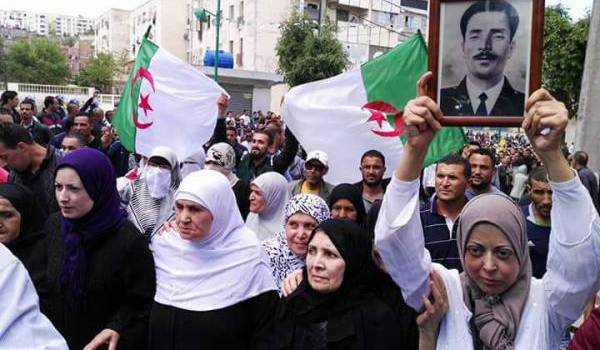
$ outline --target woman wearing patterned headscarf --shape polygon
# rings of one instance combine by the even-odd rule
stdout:
[[[267,172],[257,177],[250,185],[251,192],[250,197],[250,213],[246,221],[246,226],[254,232],[260,241],[264,241],[273,237],[280,232],[285,216],[285,206],[289,199],[289,184],[285,178],[280,174],[276,172]]]
[[[246,220],[249,212],[249,203],[250,189],[248,184],[241,180],[233,173],[236,157],[234,149],[227,143],[221,142],[213,145],[206,151],[205,169],[217,171],[226,176],[229,181],[235,196],[237,205],[243,219]]]
[[[281,290],[281,283],[290,273],[304,267],[308,241],[313,230],[323,221],[330,217],[330,212],[326,202],[321,198],[315,195],[305,194],[298,194],[291,198],[286,205],[283,227],[284,229],[273,238],[262,243],[268,255],[273,275],[278,289]]]
[[[126,213],[121,207],[112,165],[107,157],[99,151],[91,148],[84,148],[70,153],[61,159],[57,167],[55,177],[55,195],[61,211],[49,216],[45,226],[48,231],[46,242],[48,258],[47,266],[48,296],[41,295],[43,311],[66,340],[70,349],[96,349],[108,344],[110,348],[129,349],[146,349],[148,318],[156,285],[153,259],[150,250],[138,231],[127,219]]]
[[[120,192],[121,201],[126,205],[129,220],[137,227],[148,243],[153,233],[173,214],[174,195],[181,180],[179,165],[176,154],[170,148],[163,146],[157,146],[152,150],[141,176],[126,185]]]

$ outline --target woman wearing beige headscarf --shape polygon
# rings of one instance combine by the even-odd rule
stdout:
[[[429,75],[425,75],[418,84],[421,97],[409,102],[405,109],[404,120],[409,137],[394,177],[385,194],[375,231],[375,243],[388,271],[394,280],[401,288],[407,303],[417,311],[430,302],[424,298],[430,293],[429,273],[434,269],[442,276],[447,292],[448,310],[439,324],[439,330],[421,335],[424,340],[433,340],[427,348],[422,341],[421,349],[476,349],[505,350],[556,349],[568,326],[579,317],[587,301],[596,291],[599,267],[588,262],[595,261],[594,247],[600,243],[600,237],[591,234],[591,225],[597,214],[589,196],[579,180],[560,152],[560,145],[567,122],[567,110],[544,90],[537,91],[527,100],[527,114],[523,126],[535,151],[547,167],[553,192],[552,225],[547,271],[541,280],[532,278],[528,251],[525,220],[516,205],[503,195],[487,194],[476,197],[464,207],[458,219],[457,241],[464,274],[432,263],[423,241],[423,233],[418,209],[419,197],[419,173],[429,145],[441,126],[437,120],[441,115],[438,104],[424,96]]]

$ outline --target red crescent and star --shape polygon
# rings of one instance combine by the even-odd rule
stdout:
[[[149,82],[149,83],[154,93],[155,91],[154,80],[152,75],[145,67],[140,67],[136,73],[131,81],[131,85],[132,93],[134,87],[138,80],[143,79]],[[149,102],[150,93],[146,94],[145,96],[140,93],[140,102],[137,107],[143,109],[145,117],[149,116],[148,115],[148,111],[154,111],[152,107]],[[136,127],[143,130],[148,128],[153,125],[153,122],[145,123],[139,121],[138,118],[137,108],[133,112],[133,121]]]
[[[376,122],[381,129],[383,122],[387,122],[386,114],[392,114],[396,117],[394,125],[394,130],[391,131],[371,130],[373,133],[381,137],[399,137],[403,133],[404,129],[404,124],[402,121],[402,111],[397,110],[395,107],[388,103],[381,101],[375,101],[365,104],[362,108],[367,110],[372,114],[366,122]]]

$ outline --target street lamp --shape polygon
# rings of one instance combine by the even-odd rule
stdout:
[[[197,20],[205,23],[209,21],[208,15],[213,15],[216,19],[216,36],[215,53],[214,74],[214,78],[215,82],[218,82],[218,76],[219,54],[219,40],[221,16],[221,0],[217,0],[217,7],[216,14],[202,7],[200,7],[194,10],[194,14]]]

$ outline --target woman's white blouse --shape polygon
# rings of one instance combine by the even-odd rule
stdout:
[[[546,274],[540,279],[532,279],[529,297],[520,323],[515,342],[515,350],[543,349],[556,349],[567,327],[579,318],[587,301],[599,289],[600,255],[600,220],[588,192],[576,177],[566,182],[550,183],[553,191],[551,218],[552,225]],[[394,177],[386,191],[375,229],[375,244],[392,279],[401,287],[406,303],[418,311],[422,308],[422,295],[429,295],[429,272],[434,268],[443,277],[448,293],[449,310],[440,326],[437,349],[452,349],[471,350],[473,342],[469,327],[470,312],[463,301],[463,293],[458,271],[450,270],[438,264],[432,264],[430,256],[424,245],[423,231],[419,213],[419,180],[403,182]],[[592,229],[593,220],[599,220],[597,225]]]

